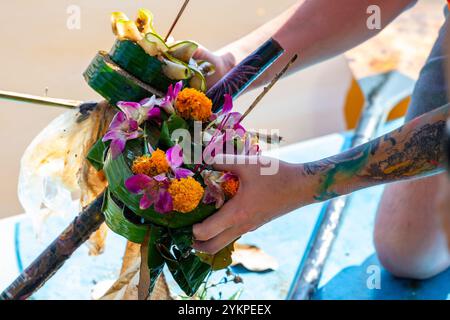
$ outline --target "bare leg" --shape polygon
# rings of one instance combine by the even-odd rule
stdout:
[[[386,187],[378,211],[375,224],[374,240],[379,259],[385,268],[395,275],[401,277],[423,279],[431,277],[450,267],[450,255],[448,250],[445,236],[442,229],[442,222],[436,209],[436,198],[441,180],[446,178],[443,174],[435,176],[423,179],[394,184]]]

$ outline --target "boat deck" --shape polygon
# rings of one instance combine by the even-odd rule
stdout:
[[[354,193],[346,210],[342,224],[331,254],[326,264],[315,299],[450,299],[450,269],[428,281],[414,281],[395,278],[383,269],[377,259],[372,240],[372,235],[375,213],[383,187],[375,187]],[[234,267],[233,271],[243,278],[244,283],[223,285],[211,292],[217,299],[219,290],[225,300],[241,289],[241,299],[285,299],[293,278],[321,209],[322,204],[315,204],[295,211],[268,224],[255,231],[244,236],[239,242],[257,245],[279,262],[279,268],[275,271],[260,273],[249,272],[241,267]],[[35,299],[91,299],[91,291],[96,284],[103,281],[112,281],[117,276],[125,246],[125,240],[111,232],[108,237],[105,254],[95,257],[89,257],[87,247],[81,247],[53,278],[42,288],[31,297]],[[58,218],[50,218],[44,238],[37,240],[33,235],[30,222],[20,216],[0,221],[1,262],[0,267],[0,290],[4,288],[64,227],[70,219]],[[293,162],[301,162],[314,160],[337,153],[350,136],[349,134],[334,134],[281,148],[278,152],[280,159]],[[396,121],[385,126],[384,130],[390,130],[400,125],[402,121]],[[225,275],[219,271],[212,279],[218,281]],[[379,274],[379,286],[373,286],[373,281]]]

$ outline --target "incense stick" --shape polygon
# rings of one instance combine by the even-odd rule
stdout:
[[[177,15],[168,32],[164,40],[164,42],[167,42],[168,39],[173,30],[177,23],[183,13],[189,2],[189,0],[185,0],[184,4],[183,5]]]
[[[11,100],[23,102],[27,102],[36,103],[52,106],[54,106],[71,109],[78,107],[83,102],[81,101],[71,100],[54,98],[44,97],[27,94],[7,91],[0,90],[0,98],[5,98]]]
[[[286,72],[293,63],[294,63],[298,56],[296,53],[285,66],[271,81],[256,98],[239,120],[241,123],[256,106],[269,91],[275,84]]]

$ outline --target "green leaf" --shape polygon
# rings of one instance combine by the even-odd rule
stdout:
[[[178,249],[174,248],[172,254],[167,247],[160,246],[159,249],[173,277],[182,290],[189,296],[191,296],[195,294],[211,271],[211,267],[207,264],[202,262],[197,256],[191,254],[186,257],[184,257]]]
[[[147,263],[149,270],[150,276],[150,280],[149,293],[152,292],[157,280],[161,273],[165,264],[165,260],[161,255],[159,251],[158,247],[160,243],[164,238],[164,236],[167,231],[166,229],[155,225],[151,225],[149,231],[148,239]]]
[[[188,129],[189,126],[188,125],[186,121],[181,117],[175,114],[172,114],[167,121],[169,132],[171,133],[177,129]]]
[[[187,122],[182,118],[176,114],[172,114],[167,120],[163,122],[161,129],[160,139],[159,143],[162,148],[164,149],[169,148],[175,145],[175,141],[172,140],[172,134],[175,130],[179,129],[183,129],[188,130],[189,127]]]
[[[147,121],[145,124],[144,129],[146,140],[152,147],[153,148],[156,146],[160,138],[161,133],[159,129],[154,123],[150,122]]]
[[[239,300],[240,297],[243,291],[242,287],[241,289],[237,290],[233,295],[228,298],[228,300]]]
[[[170,229],[169,232],[171,238],[174,244],[182,254],[184,254],[192,250],[193,239],[193,235],[192,226],[182,228],[174,229]]]
[[[151,207],[145,210],[141,210],[139,207],[140,195],[133,194],[128,191],[125,186],[125,181],[133,175],[123,155],[118,156],[116,159],[112,159],[111,152],[108,152],[104,166],[104,170],[108,183],[109,189],[114,197],[123,203],[136,214],[155,224],[172,228],[178,228],[190,226],[203,220],[216,211],[215,206],[200,203],[198,207],[189,213],[181,213],[173,211],[168,213],[162,214],[157,212]]]
[[[165,120],[162,124],[161,129],[160,138],[158,143],[160,147],[164,149],[164,147],[168,148],[173,146],[174,144],[170,138],[170,134],[167,123]]]
[[[198,252],[196,254],[200,260],[207,264],[211,266],[212,270],[215,271],[227,268],[232,262],[232,253],[234,250],[234,242],[224,248],[214,255],[206,254],[208,253]]]
[[[105,157],[105,153],[108,148],[109,143],[102,142],[102,138],[101,137],[92,147],[88,153],[87,158],[87,159],[97,171],[99,171],[103,169],[104,161]]]
[[[108,227],[114,232],[124,237],[132,242],[139,243],[143,242],[149,226],[141,225],[137,225],[126,219],[123,213],[123,209],[116,204],[108,189],[105,196],[103,212],[105,216],[105,221]]]

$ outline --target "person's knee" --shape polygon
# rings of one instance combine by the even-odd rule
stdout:
[[[394,241],[390,237],[386,237],[383,233],[375,233],[374,241],[378,258],[382,266],[393,275],[402,278],[421,279],[419,280],[427,279],[434,276],[447,268],[448,264],[447,265],[442,261],[425,261],[424,257],[418,254],[414,247],[407,244],[400,244]]]
[[[434,197],[437,190],[438,176],[426,179],[393,185],[386,187],[377,215],[374,234],[374,242],[379,260],[384,267],[395,276],[408,278],[423,279],[429,278],[446,269],[450,263],[450,259],[441,228],[440,221],[434,206]]]

